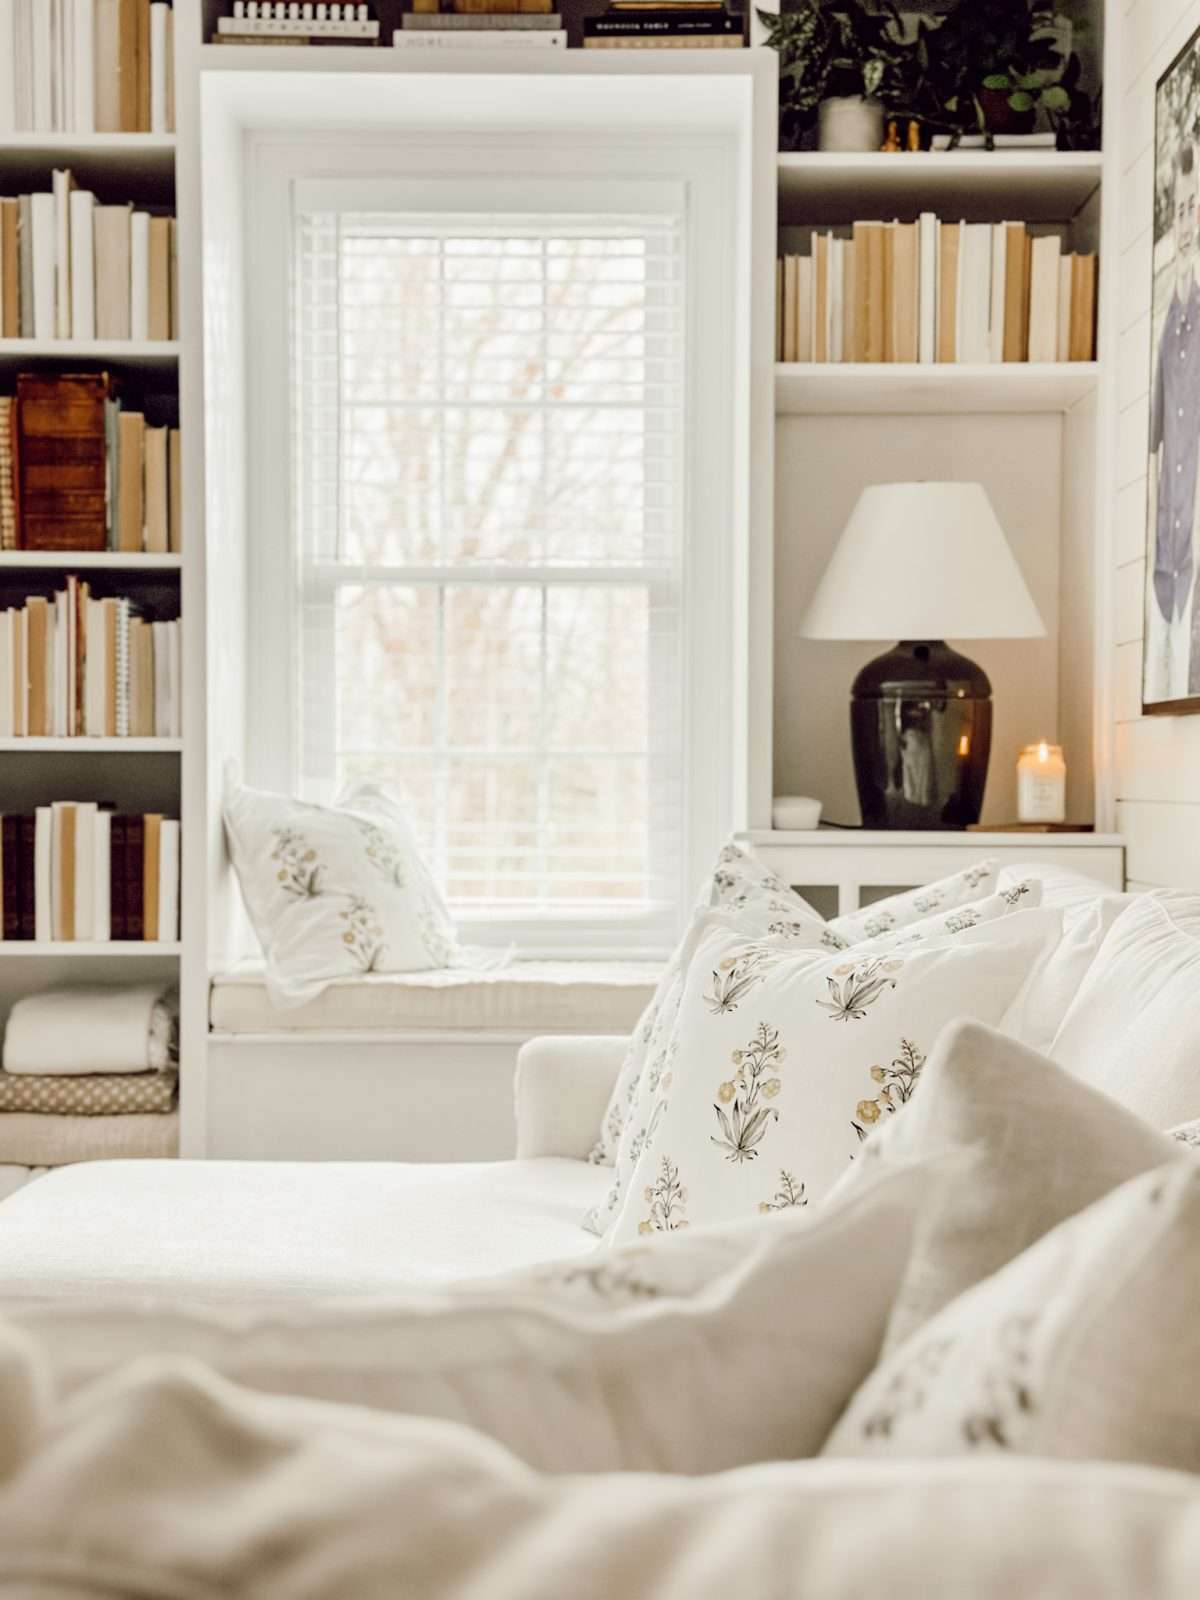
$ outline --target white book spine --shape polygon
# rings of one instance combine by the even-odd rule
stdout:
[[[51,26],[50,5],[44,0],[33,0],[30,6],[33,132],[53,132],[51,82],[52,71],[51,48]]]
[[[177,620],[171,623],[169,637],[171,700],[171,737],[178,739],[182,737],[182,655],[181,622]]]
[[[485,44],[469,31],[434,30],[417,32],[397,30],[393,37],[393,46],[398,49],[473,49],[477,50],[545,48],[562,49],[567,48],[567,34],[565,30],[515,30],[508,32],[494,30],[488,31]]]
[[[845,266],[845,240],[831,236],[829,248],[829,297],[830,315],[827,336],[827,348],[831,362],[841,362],[844,358],[842,346],[844,322]]]
[[[74,72],[73,93],[74,131],[90,133],[95,130],[94,63],[94,34],[95,0],[74,0]]]
[[[50,806],[50,858],[49,873],[51,937],[57,941],[64,937],[62,882],[62,864],[64,852],[62,845],[62,804],[56,802]]]
[[[992,260],[989,324],[989,344],[990,360],[994,363],[1002,363],[1004,358],[1006,280],[1006,266],[1007,256],[1005,224],[999,223],[992,226],[991,250]]]
[[[69,653],[70,635],[66,591],[59,591],[54,598],[54,656],[55,660],[53,714],[53,735],[59,738],[66,737],[69,731],[68,719],[70,657]]]
[[[116,669],[116,734],[124,738],[129,735],[130,670],[129,653],[129,637],[130,605],[128,600],[122,599],[118,606],[116,637],[117,656]]]
[[[93,921],[92,938],[98,942],[109,942],[111,938],[111,813],[97,810],[94,826],[93,875],[92,905]]]
[[[53,194],[42,192],[31,195],[33,279],[33,338],[48,342],[55,337],[56,317],[55,224],[55,198]]]
[[[1057,355],[1058,341],[1059,267],[1061,252],[1061,237],[1053,233],[1033,239],[1031,257],[1031,320],[1029,362],[1055,362]]]
[[[75,874],[74,887],[75,925],[74,936],[77,941],[90,941],[94,936],[95,823],[98,808],[94,801],[76,805]]]
[[[918,217],[919,284],[918,359],[921,364],[931,364],[936,360],[937,307],[938,219],[934,213],[924,212]]]
[[[168,55],[168,28],[169,6],[156,0],[150,6],[150,131],[163,134],[169,130],[167,103]]]
[[[68,340],[72,335],[70,216],[71,174],[64,170],[55,170],[52,178],[55,218],[55,337]]]
[[[17,33],[16,0],[0,0],[0,135],[16,131],[20,127],[16,112],[17,82]]]
[[[131,219],[131,236],[130,240],[131,264],[130,337],[134,340],[146,341],[149,337],[149,213],[134,210]]]
[[[29,131],[34,125],[32,51],[32,0],[12,0],[14,7],[14,49],[15,93],[14,98],[16,127],[18,131]]]
[[[100,601],[89,599],[87,606],[85,652],[85,732],[92,737],[103,737],[105,732],[105,704],[107,680],[107,637],[103,607]]]
[[[159,940],[170,942],[178,938],[178,920],[180,857],[180,823],[176,820],[164,819],[160,827],[158,922]]]
[[[49,806],[35,808],[35,857],[34,861],[35,879],[35,939],[45,943],[53,938],[53,897],[52,864],[53,812]]]
[[[170,705],[168,624],[156,621],[152,626],[154,669],[154,727],[156,736],[170,736]]]
[[[87,191],[73,190],[70,197],[71,293],[71,320],[74,339],[91,340],[95,338],[95,285],[93,224],[94,196]]]

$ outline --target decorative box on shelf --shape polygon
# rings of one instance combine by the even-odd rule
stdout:
[[[1085,832],[1032,833],[1021,831],[888,831],[825,827],[803,832],[753,831],[737,835],[737,841],[799,891],[817,902],[826,915],[843,915],[884,896],[931,882],[988,856],[1012,864],[1027,863],[1067,868],[1105,882],[1116,891],[1124,888],[1124,845],[1120,835]]]

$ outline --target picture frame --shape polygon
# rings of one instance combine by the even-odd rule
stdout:
[[[1151,269],[1150,414],[1147,450],[1144,609],[1141,700],[1143,714],[1200,714],[1200,533],[1198,529],[1200,461],[1200,27],[1158,77],[1155,88],[1154,176]]]

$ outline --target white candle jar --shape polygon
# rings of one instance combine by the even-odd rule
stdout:
[[[1061,823],[1065,821],[1065,795],[1066,769],[1061,747],[1043,742],[1025,747],[1021,752],[1017,767],[1018,783],[1018,820],[1023,823]]]

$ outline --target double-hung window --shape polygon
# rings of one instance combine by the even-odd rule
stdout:
[[[324,799],[355,778],[383,780],[402,796],[433,870],[459,919],[531,947],[586,948],[655,945],[671,930],[681,904],[686,790],[684,722],[686,258],[682,186],[667,182],[493,182],[486,198],[420,183],[304,181],[294,187],[291,252],[292,519],[299,684],[291,742],[300,792]]]

